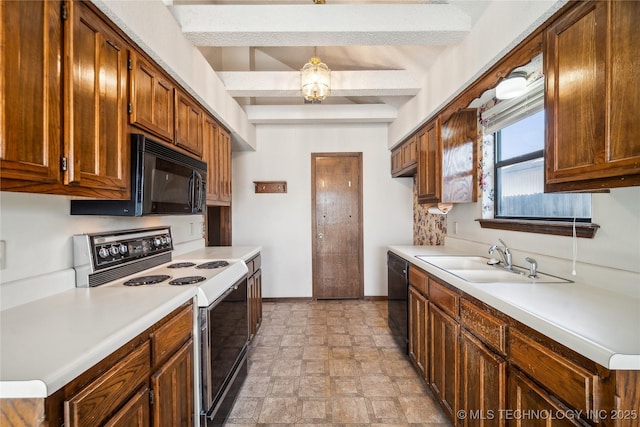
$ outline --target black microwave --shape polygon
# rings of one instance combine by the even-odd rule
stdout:
[[[206,163],[177,151],[166,145],[156,142],[141,134],[131,134],[131,197],[127,200],[71,200],[71,215],[101,215],[124,216],[199,214],[203,212],[205,204],[207,167]]]

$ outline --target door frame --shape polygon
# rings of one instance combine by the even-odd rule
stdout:
[[[359,240],[358,244],[359,272],[359,282],[358,299],[364,299],[364,271],[363,248],[364,235],[363,234],[363,152],[329,152],[327,153],[311,153],[311,194],[312,228],[311,232],[312,248],[312,297],[314,301],[317,300],[315,273],[317,263],[316,256],[317,248],[316,205],[316,173],[315,166],[317,158],[326,157],[353,157],[357,158],[358,175],[358,208],[359,212],[358,225],[358,231]]]

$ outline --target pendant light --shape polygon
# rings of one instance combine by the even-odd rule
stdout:
[[[331,71],[326,64],[322,63],[316,52],[317,48],[314,46],[314,55],[302,68],[300,72],[301,82],[301,90],[305,101],[313,103],[319,103],[323,100],[330,94],[331,76]]]

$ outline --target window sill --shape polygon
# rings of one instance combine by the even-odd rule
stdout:
[[[506,219],[477,219],[482,228],[498,229],[534,233],[565,236],[573,236],[573,222],[545,221],[534,221]],[[576,236],[583,238],[593,238],[600,226],[593,223],[576,223]]]

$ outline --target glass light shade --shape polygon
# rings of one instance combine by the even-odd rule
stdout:
[[[321,62],[319,58],[314,56],[310,60],[310,62],[306,63],[301,70],[301,88],[304,98],[308,101],[323,101],[330,93],[330,85],[331,81],[330,70],[327,65]]]
[[[514,98],[522,95],[527,92],[526,85],[527,87],[526,74],[519,72],[514,72],[504,79],[497,85],[495,90],[496,98],[503,100]]]

